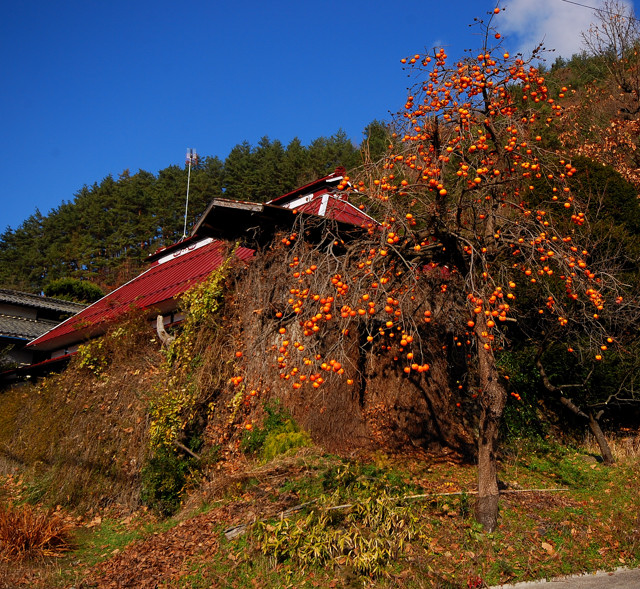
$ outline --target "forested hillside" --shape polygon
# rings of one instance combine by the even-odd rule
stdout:
[[[37,211],[16,228],[7,228],[0,236],[0,286],[41,293],[52,281],[69,277],[89,280],[106,290],[116,287],[137,273],[146,256],[157,248],[174,242],[183,235],[187,169],[175,164],[154,174],[140,169],[136,174],[125,170],[117,177],[109,176],[91,186],[84,186],[71,199],[45,215]],[[223,161],[216,157],[203,157],[192,171],[190,185],[188,227],[192,226],[213,197],[221,197],[252,201],[266,201],[331,172],[339,165],[352,169],[362,163],[361,147],[379,156],[385,145],[384,136],[386,132],[384,124],[374,121],[365,130],[362,146],[358,147],[341,130],[329,137],[320,137],[305,147],[297,137],[285,146],[280,141],[263,137],[255,147],[245,141],[234,147]]]

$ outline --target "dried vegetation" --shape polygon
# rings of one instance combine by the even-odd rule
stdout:
[[[75,357],[66,371],[37,383],[13,388],[3,393],[0,417],[0,472],[23,474],[29,500],[47,505],[69,506],[85,511],[117,505],[126,509],[134,509],[139,503],[140,471],[147,452],[148,398],[159,378],[160,352],[152,333],[141,316],[131,316],[111,329],[106,337],[94,341]]]
[[[71,528],[70,524],[64,520],[61,514],[51,510],[40,512],[26,505],[16,506],[9,505],[0,507],[0,560],[6,560],[19,561],[27,558],[56,556],[71,548],[70,534]]]

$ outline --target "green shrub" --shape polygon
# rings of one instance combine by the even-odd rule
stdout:
[[[269,460],[292,449],[311,445],[311,439],[308,433],[301,430],[292,418],[289,412],[280,405],[278,400],[265,404],[264,408],[266,415],[263,421],[262,427],[257,427],[245,432],[241,444],[242,452],[259,455],[265,460]]]
[[[381,468],[373,464],[365,464],[358,462],[352,462],[333,466],[325,471],[321,476],[321,484],[324,492],[337,494],[341,495],[344,502],[351,501],[353,497],[370,496],[376,496],[381,493],[393,493],[398,495],[419,493],[423,492],[422,487],[413,484],[403,475],[388,468]]]
[[[331,561],[352,567],[358,574],[379,575],[391,563],[395,562],[403,551],[406,544],[419,534],[418,527],[419,517],[412,506],[400,505],[398,499],[383,491],[375,497],[367,497],[349,506],[337,507],[343,500],[339,494],[320,498],[314,510],[300,517],[268,522],[257,522],[253,528],[253,534],[265,555],[272,556],[279,562],[290,560],[304,567],[310,565],[322,566]]]
[[[82,303],[92,303],[102,298],[105,294],[100,287],[86,280],[71,278],[60,278],[52,281],[45,286],[44,290],[45,296]]]
[[[540,418],[538,409],[540,377],[535,365],[536,350],[530,346],[525,348],[506,351],[502,352],[499,357],[499,366],[506,374],[510,375],[509,390],[518,394],[520,399],[515,401],[510,397],[504,412],[501,427],[502,440],[508,445],[521,439],[535,439],[546,435],[546,426]]]
[[[79,368],[84,368],[90,371],[94,376],[98,377],[106,370],[109,365],[109,360],[106,353],[105,338],[98,338],[79,346],[77,355]]]
[[[179,455],[171,448],[159,447],[153,456],[144,466],[141,473],[142,483],[141,498],[143,502],[159,514],[163,516],[169,516],[176,512],[180,506],[183,494],[188,483],[196,474],[198,470],[197,460],[193,458],[186,458]]]
[[[288,420],[283,427],[284,430],[274,431],[268,434],[265,439],[261,454],[263,460],[268,461],[293,449],[310,446],[312,442],[310,435],[305,431],[299,429],[297,425],[292,421]]]

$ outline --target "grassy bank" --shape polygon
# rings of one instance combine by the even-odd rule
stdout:
[[[475,469],[451,454],[402,456],[370,455],[356,459],[325,455],[312,448],[268,463],[238,462],[210,473],[209,482],[187,501],[179,515],[161,522],[144,511],[125,518],[98,517],[76,522],[71,551],[56,559],[4,565],[5,586],[65,587],[118,586],[191,588],[208,587],[474,587],[640,564],[640,526],[637,497],[640,493],[640,464],[634,455],[621,456],[619,464],[608,469],[583,449],[568,448],[541,440],[515,443],[502,459],[500,475],[505,487],[501,500],[501,520],[497,532],[485,534],[473,521]],[[5,498],[11,489],[14,501],[20,501],[20,486],[5,484]],[[224,531],[236,527],[241,533],[229,540]]]

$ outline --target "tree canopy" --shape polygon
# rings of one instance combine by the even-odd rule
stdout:
[[[44,292],[45,296],[66,300],[82,303],[93,303],[104,296],[103,291],[97,286],[89,281],[70,278],[62,278],[57,280],[52,281],[45,287]]]
[[[370,161],[338,187],[359,197],[380,222],[356,239],[345,239],[327,229],[328,238],[320,243],[309,243],[311,227],[303,219],[282,247],[287,247],[288,289],[280,303],[278,360],[283,376],[295,389],[318,388],[328,380],[324,373],[343,375],[352,385],[366,391],[361,368],[352,350],[375,348],[375,358],[390,357],[409,379],[435,380],[460,424],[475,424],[478,462],[478,520],[491,530],[495,528],[498,513],[497,446],[500,422],[510,395],[519,400],[498,360],[514,339],[544,346],[546,342],[561,342],[577,363],[591,370],[615,349],[622,349],[633,335],[638,319],[637,294],[623,272],[638,273],[633,242],[639,210],[629,185],[617,174],[585,159],[573,161],[557,142],[569,119],[562,105],[567,89],[550,85],[532,57],[528,60],[505,51],[493,21],[501,11],[497,9],[484,21],[477,21],[484,42],[477,52],[452,61],[443,48],[402,59],[415,82],[395,123],[391,146],[382,159]]]

